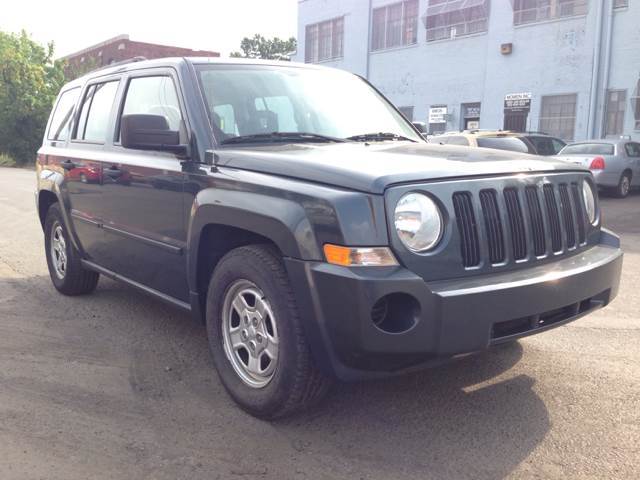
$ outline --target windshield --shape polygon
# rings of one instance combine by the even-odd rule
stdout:
[[[478,147],[488,148],[512,151],[525,153],[529,153],[529,149],[526,143],[520,139],[515,137],[479,137],[477,140]]]
[[[596,143],[582,143],[580,144],[575,144],[566,146],[560,153],[563,154],[578,154],[601,155],[614,155],[614,147],[612,144]]]
[[[287,66],[233,65],[198,65],[197,71],[212,121],[214,133],[219,143],[240,136],[270,134],[274,132],[293,133],[298,132],[341,139],[376,133],[392,134],[415,141],[424,141],[407,122],[386,100],[364,81],[355,75],[337,70],[320,70]],[[290,141],[290,136],[278,136],[283,141]],[[393,139],[388,134],[382,139]]]

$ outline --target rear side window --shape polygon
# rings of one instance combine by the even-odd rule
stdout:
[[[47,140],[58,141],[66,141],[68,137],[69,126],[70,126],[73,115],[73,111],[80,92],[80,88],[73,88],[62,93],[60,96],[52,116],[49,129],[47,136]]]
[[[640,157],[640,143],[628,143],[625,145],[626,153],[627,151],[627,156],[636,158]]]
[[[527,144],[518,138],[514,137],[479,137],[477,140],[478,146],[484,148],[488,148],[511,151],[523,153],[529,153],[529,149]]]
[[[599,155],[614,155],[614,145],[610,144],[602,143],[581,143],[566,146],[561,153],[564,154],[576,154]]]
[[[147,114],[164,116],[169,126],[169,130],[175,131],[179,131],[182,118],[176,89],[172,78],[168,76],[150,76],[150,77],[131,78],[127,91],[124,105],[122,115],[139,114]]]
[[[111,81],[103,83],[92,85],[87,89],[80,113],[76,134],[74,138],[91,142],[100,143],[104,143],[106,139],[110,115],[114,103],[119,81]]]
[[[548,156],[557,153],[554,148],[551,138],[545,137],[528,137],[528,140],[535,146],[536,152],[540,155],[544,155]]]

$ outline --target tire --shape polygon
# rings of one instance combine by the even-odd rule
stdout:
[[[630,192],[631,188],[631,174],[628,172],[624,172],[621,176],[620,180],[617,187],[613,191],[613,195],[617,198],[624,198],[628,196]]]
[[[44,229],[45,237],[45,248],[48,268],[52,282],[57,290],[62,294],[72,296],[87,294],[93,292],[97,286],[99,279],[99,273],[87,270],[82,266],[80,253],[73,246],[66,226],[63,220],[59,204],[55,203],[49,209],[46,216]],[[59,261],[61,252],[64,257],[64,269]]]
[[[309,407],[322,399],[330,387],[331,380],[316,368],[302,327],[292,290],[281,258],[273,247],[266,245],[253,245],[234,249],[221,259],[214,271],[208,289],[206,314],[207,332],[214,363],[223,386],[242,409],[256,417],[268,420],[284,417]],[[246,316],[241,316],[236,308],[239,303]],[[253,372],[248,366],[253,357],[254,365]],[[272,365],[272,355],[274,351],[278,353]],[[244,301],[233,304],[240,296]],[[264,367],[263,373],[255,373]],[[259,344],[261,332],[263,343]],[[255,320],[261,310],[262,314]]]

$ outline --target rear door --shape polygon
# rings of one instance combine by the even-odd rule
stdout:
[[[126,149],[120,143],[120,117],[129,114],[152,114],[165,116],[171,130],[184,130],[184,103],[179,92],[177,77],[172,69],[148,69],[130,72],[123,80],[124,84],[115,125],[103,168],[103,178],[101,202],[104,214],[103,223],[107,254],[102,266],[116,273],[161,293],[186,302],[189,298],[186,277],[186,233],[183,204],[183,190],[185,177],[181,160],[173,153],[157,151]]]
[[[65,172],[64,191],[75,233],[86,258],[99,263],[104,256],[104,245],[102,232],[100,228],[102,212],[101,186],[102,182],[102,162],[109,130],[114,118],[115,100],[121,80],[117,77],[110,77],[103,79],[89,81],[83,90],[70,141],[62,156],[57,159]]]

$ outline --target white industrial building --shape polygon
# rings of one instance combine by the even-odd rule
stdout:
[[[395,103],[411,120],[426,122],[430,132],[470,128],[542,131],[570,140],[628,135],[640,141],[640,0],[299,0],[298,49],[295,60],[345,69],[365,77]]]

